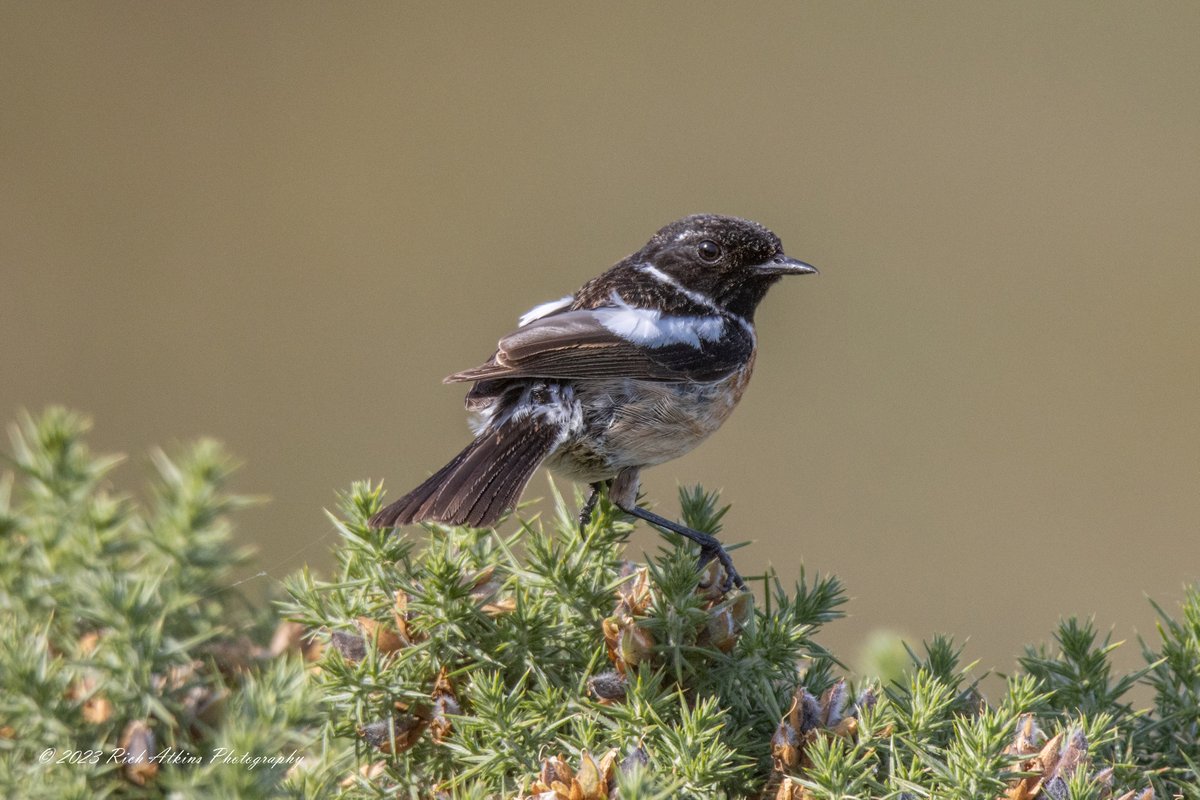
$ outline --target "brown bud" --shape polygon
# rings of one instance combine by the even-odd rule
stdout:
[[[364,780],[370,782],[383,775],[386,770],[386,762],[382,761],[365,764],[358,770],[358,775]],[[353,773],[342,780],[339,784],[340,788],[348,789],[356,785],[359,779]],[[291,774],[291,770],[289,770],[289,777]]]
[[[839,721],[836,726],[833,727],[832,732],[836,735],[849,740],[853,740],[857,738],[858,728],[858,720],[854,717],[848,716]]]
[[[267,654],[273,658],[277,658],[288,652],[301,652],[306,628],[302,623],[285,619],[277,625],[267,649]]]
[[[158,764],[152,760],[157,750],[155,737],[147,722],[135,719],[127,724],[119,740],[119,745],[123,751],[123,771],[126,778],[135,785],[142,786],[154,780],[158,772]]]
[[[443,666],[440,671],[431,695],[432,705],[430,716],[430,728],[432,737],[435,742],[441,743],[450,733],[452,729],[452,723],[449,717],[461,714],[461,708],[448,677],[447,669]]]
[[[364,616],[360,616],[356,620],[357,625],[366,641],[373,644],[378,652],[385,654],[389,654],[399,651],[407,644],[395,631],[385,624]]]
[[[360,727],[357,734],[369,744],[382,752],[391,754],[404,752],[415,744],[426,727],[426,721],[412,714],[401,713],[396,715],[390,720],[384,720]]]

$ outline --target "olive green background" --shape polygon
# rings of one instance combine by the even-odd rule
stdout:
[[[130,451],[143,469],[147,446],[215,434],[247,461],[238,486],[274,499],[243,517],[239,535],[260,545],[267,583],[306,562],[325,566],[336,539],[320,510],[355,478],[383,478],[395,498],[466,443],[460,386],[441,386],[442,375],[480,362],[527,307],[566,294],[682,214],[705,210],[755,218],[777,231],[790,254],[820,266],[823,275],[781,283],[761,307],[758,373],[733,420],[694,454],[651,471],[645,486],[660,511],[675,514],[675,485],[703,481],[733,503],[725,537],[755,541],[736,555],[746,573],[771,563],[789,580],[805,567],[842,575],[854,597],[849,621],[833,626],[822,641],[849,656],[872,628],[893,628],[919,639],[936,630],[972,637],[967,654],[1005,670],[1023,641],[1046,637],[1061,613],[1093,614],[1119,638],[1154,632],[1145,592],[1171,606],[1200,570],[1200,3],[483,4],[5,2],[0,8],[0,412],[64,402],[95,415],[97,449]],[[122,467],[117,483],[137,486],[138,467]]]

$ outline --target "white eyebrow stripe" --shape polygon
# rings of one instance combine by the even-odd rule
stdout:
[[[725,319],[720,316],[698,316],[694,315],[678,316],[664,315],[658,310],[632,307],[614,290],[611,296],[613,306],[594,309],[592,313],[600,324],[612,333],[632,343],[651,348],[656,348],[674,344],[687,344],[696,348],[701,348],[701,341],[717,341],[724,333]]]
[[[733,319],[741,325],[751,338],[752,342],[756,345],[756,335],[753,327],[750,322],[741,316],[719,306],[707,296],[684,287],[674,278],[651,264],[642,262],[635,269],[650,276],[662,284],[669,286],[678,291],[693,302],[728,317]]]
[[[568,295],[558,300],[550,301],[538,305],[531,309],[519,318],[518,327],[523,327],[534,321],[566,307],[574,301],[574,295]]]

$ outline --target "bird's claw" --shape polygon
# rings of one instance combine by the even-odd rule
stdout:
[[[719,544],[711,546],[702,546],[699,564],[701,569],[710,561],[715,559],[723,568],[724,576],[720,589],[725,593],[735,586],[740,590],[746,590],[747,586],[733,564],[732,559],[726,550]]]

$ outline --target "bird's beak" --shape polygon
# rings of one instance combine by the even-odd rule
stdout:
[[[773,275],[794,275],[819,274],[816,267],[781,254],[768,261],[758,265],[757,269],[760,274]]]

